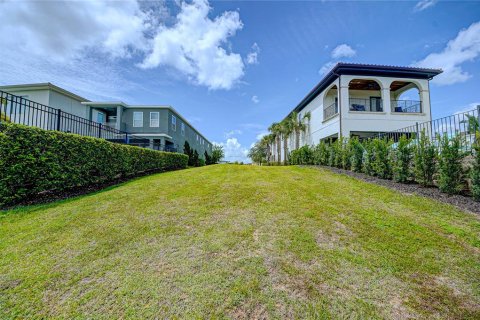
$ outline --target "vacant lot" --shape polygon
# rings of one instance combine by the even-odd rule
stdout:
[[[194,318],[406,318],[479,319],[480,313],[480,225],[478,216],[460,211],[450,206],[416,196],[402,195],[390,190],[326,171],[308,168],[219,165],[149,176],[98,193],[61,202],[0,213],[0,318]]]

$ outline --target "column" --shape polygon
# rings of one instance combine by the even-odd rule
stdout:
[[[117,115],[115,127],[117,130],[121,130],[122,117],[123,113],[123,107],[121,106],[117,106],[116,117]]]
[[[391,103],[390,88],[388,87],[386,88],[382,88],[381,91],[381,95],[383,107],[383,111],[389,113],[391,113]]]

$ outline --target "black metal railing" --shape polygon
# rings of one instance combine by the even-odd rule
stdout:
[[[389,132],[376,134],[374,137],[391,139],[391,140],[396,141],[402,136],[406,136],[410,138],[418,139],[423,131],[431,141],[438,146],[439,142],[438,138],[445,135],[450,137],[459,136],[461,137],[462,149],[466,151],[470,151],[474,142],[476,141],[476,134],[480,129],[480,106],[477,106],[477,109],[465,112],[458,113],[448,116],[430,121],[419,123],[418,122],[414,125]]]
[[[324,109],[324,112],[323,119],[326,120],[334,116],[339,112],[338,108],[338,104],[339,103],[335,102],[334,103]]]
[[[362,112],[383,112],[383,103],[381,98],[359,99],[361,98],[350,98],[349,101],[349,110],[351,111]]]
[[[105,139],[111,142],[127,144],[150,148],[163,151],[176,152],[177,148],[171,145],[162,145],[153,143],[148,139],[136,136],[127,132],[116,129],[107,124],[103,124],[90,120],[65,112],[60,109],[53,108],[0,90],[0,122],[8,122],[41,128],[45,130],[53,130]]]
[[[422,106],[421,101],[411,100],[391,100],[391,112],[394,113],[421,113],[422,111]]]

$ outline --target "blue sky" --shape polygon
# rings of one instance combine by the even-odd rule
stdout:
[[[480,101],[480,2],[447,2],[428,0],[417,2],[193,2],[137,2],[132,0],[119,2],[0,2],[0,14],[4,17],[0,29],[1,42],[0,84],[51,82],[93,100],[121,100],[130,104],[168,104],[173,106],[210,140],[225,145],[228,160],[246,161],[246,151],[271,123],[282,119],[322,78],[322,73],[337,61],[407,66],[412,65],[443,68],[445,73],[430,85],[434,118],[471,108]]]

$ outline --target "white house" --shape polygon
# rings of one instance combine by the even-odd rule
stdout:
[[[322,140],[326,140],[357,136],[363,139],[378,133],[388,132],[431,120],[431,112],[429,82],[434,76],[440,74],[443,70],[435,69],[344,63],[338,63],[333,68],[305,97],[290,113],[297,112],[301,119],[306,113],[310,113],[310,119],[307,124],[307,128],[301,139],[301,145],[310,144],[317,144]],[[294,138],[292,134],[288,139],[287,144],[290,152],[293,148],[292,142]],[[273,145],[271,152],[277,162],[277,146]],[[281,144],[281,162],[285,158],[282,139]]]

